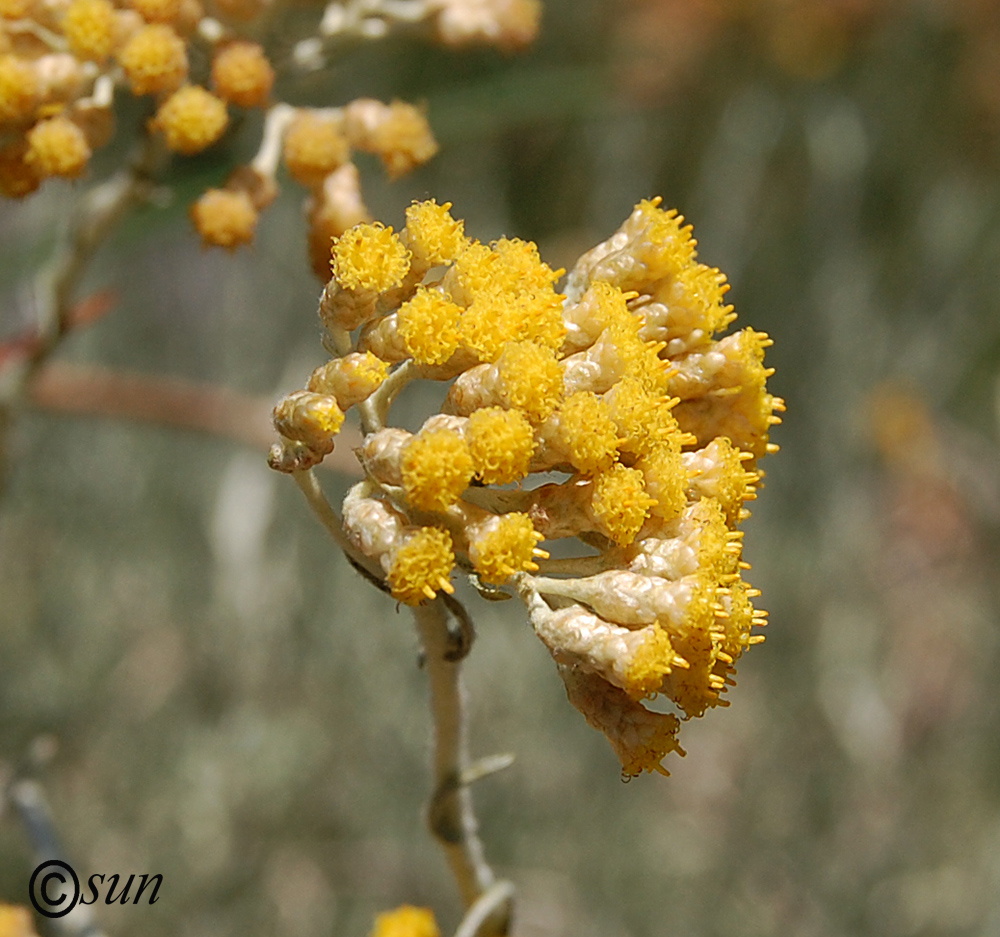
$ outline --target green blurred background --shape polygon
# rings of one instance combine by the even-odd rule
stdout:
[[[739,321],[773,335],[771,389],[789,402],[745,543],[761,605],[772,613],[767,642],[742,659],[732,704],[682,728],[688,757],[623,786],[614,753],[568,704],[553,666],[516,602],[492,604],[466,593],[479,635],[467,667],[473,755],[514,751],[516,764],[474,788],[489,860],[519,887],[516,937],[1000,935],[1000,697],[993,682],[998,653],[1000,262],[1000,4],[989,0],[547,0],[541,39],[522,55],[448,50],[406,37],[341,49],[331,70],[282,89],[293,103],[342,104],[359,95],[424,101],[443,152],[422,170],[389,184],[374,161],[362,163],[366,198],[376,217],[398,226],[412,198],[450,200],[472,236],[533,238],[551,265],[564,265],[613,231],[640,198],[660,194],[694,223],[702,260],[728,273]],[[162,428],[26,411],[10,438],[0,522],[0,761],[16,766],[41,736],[58,744],[40,779],[72,860],[85,871],[164,874],[156,906],[98,908],[107,934],[193,937],[367,935],[375,912],[406,902],[433,907],[447,931],[460,916],[452,881],[423,821],[431,734],[411,619],[350,571],[287,478],[268,472],[261,451]],[[114,311],[63,344],[59,359],[204,380],[277,399],[323,360],[315,311],[318,285],[308,272],[300,192],[291,181],[262,220],[256,246],[235,255],[201,250],[184,214],[190,198],[252,152],[259,127],[248,121],[222,150],[173,170],[174,202],[141,210],[99,254],[82,291],[114,289]],[[6,337],[30,323],[30,275],[44,260],[76,189],[53,183],[24,203],[0,205],[0,312]],[[10,809],[0,819],[0,900],[23,903],[33,858],[23,829]],[[324,473],[331,499],[343,495],[348,478]]]

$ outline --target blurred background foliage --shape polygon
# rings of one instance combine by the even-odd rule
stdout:
[[[564,265],[615,229],[639,198],[659,194],[694,222],[703,260],[728,272],[740,323],[772,333],[773,388],[789,405],[745,547],[772,623],[766,644],[743,659],[731,706],[684,727],[687,758],[623,787],[611,748],[569,707],[551,663],[516,602],[492,605],[466,594],[480,633],[468,666],[473,754],[515,751],[515,766],[474,789],[490,860],[519,886],[517,937],[833,935],[927,936],[1000,933],[1000,699],[991,681],[998,653],[1000,262],[1000,4],[987,0],[547,0],[542,38],[523,55],[444,50],[403,37],[342,49],[333,68],[284,87],[282,97],[297,103],[340,104],[358,95],[424,101],[443,151],[422,170],[389,185],[373,160],[361,166],[374,215],[397,227],[411,198],[450,200],[472,236],[534,238],[552,266]],[[411,619],[349,570],[287,479],[268,472],[261,453],[191,433],[41,412],[24,413],[8,442],[0,530],[0,759],[15,766],[45,737],[58,748],[38,774],[78,869],[164,874],[156,906],[99,908],[106,932],[191,937],[367,935],[375,912],[406,902],[434,907],[446,929],[459,917],[453,884],[424,824],[430,727]],[[189,200],[251,152],[257,127],[176,171],[174,201],[140,210],[99,254],[84,290],[113,289],[114,311],[62,345],[61,359],[202,380],[277,399],[322,361],[298,192],[291,183],[262,221],[254,248],[235,255],[201,250],[184,213]],[[0,205],[0,312],[6,337],[30,322],[30,275],[45,259],[74,188],[54,182],[25,202]],[[9,810],[0,822],[0,899],[22,903],[33,860],[23,831]],[[348,477],[324,473],[332,497],[347,489]]]

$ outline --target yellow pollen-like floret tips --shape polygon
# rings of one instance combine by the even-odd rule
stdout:
[[[383,292],[400,285],[409,269],[410,257],[409,252],[391,228],[377,222],[356,225],[333,242],[331,264],[334,277],[341,286],[348,289]]]
[[[399,335],[407,352],[418,364],[435,365],[442,364],[452,356],[459,344],[459,322],[463,309],[438,291],[420,286],[413,297],[399,308],[397,315]]]
[[[529,342],[511,342],[505,345],[497,364],[501,400],[507,407],[521,410],[530,421],[541,423],[552,413],[562,398],[564,387],[562,370],[552,349]]]
[[[415,508],[431,511],[442,511],[457,501],[468,486],[474,474],[473,461],[467,444],[460,434],[444,429],[417,433],[404,449],[401,465],[402,480],[407,499]]]
[[[679,515],[686,505],[686,490],[688,486],[688,473],[685,469],[679,447],[668,445],[661,445],[635,463],[635,467],[643,473],[646,491],[657,503],[650,509],[652,514],[665,519],[670,519]]]
[[[242,107],[261,107],[267,103],[275,78],[275,73],[262,47],[256,43],[245,41],[235,41],[223,47],[213,59],[211,74],[214,89],[225,100]]]
[[[607,404],[593,393],[583,391],[573,394],[566,398],[554,417],[556,423],[555,442],[557,447],[577,470],[586,474],[591,474],[608,468],[616,461],[618,440],[616,428],[610,417]]]
[[[70,52],[78,58],[102,62],[113,52],[116,36],[116,12],[112,3],[107,0],[74,0],[67,8],[61,26],[69,48]]]
[[[632,542],[642,526],[651,508],[657,501],[646,493],[643,474],[639,470],[616,464],[607,472],[600,475],[595,481],[591,504],[592,512],[606,534],[617,544],[626,545]]]
[[[395,910],[377,915],[371,937],[442,937],[431,910],[405,905]]]
[[[433,599],[438,591],[454,592],[449,580],[455,561],[452,539],[447,532],[433,527],[424,527],[410,537],[393,555],[388,577],[393,597],[409,605],[416,605],[427,599]]]
[[[91,155],[91,150],[82,129],[67,117],[57,116],[37,123],[27,134],[28,149],[25,159],[42,177],[57,176],[72,178],[82,173]]]
[[[659,624],[655,623],[650,627],[646,638],[633,655],[628,665],[625,676],[628,692],[634,698],[639,699],[657,693],[663,681],[663,677],[673,669],[676,655],[668,634]]]
[[[33,114],[40,92],[39,81],[35,71],[29,63],[13,55],[0,55],[0,125],[7,123],[14,123],[26,120]]]
[[[528,514],[512,513],[493,519],[483,525],[484,531],[470,541],[469,556],[480,578],[487,583],[500,585],[516,572],[537,570],[538,566],[533,560],[538,542],[544,537],[534,529]]]
[[[532,426],[520,412],[499,407],[487,407],[474,411],[469,417],[467,440],[477,476],[486,484],[508,484],[526,476],[535,446]]]
[[[451,262],[461,253],[467,242],[464,232],[464,222],[454,219],[450,213],[451,203],[438,204],[433,200],[414,203],[406,210],[406,242],[415,255],[430,265],[438,265]]]
[[[163,24],[151,24],[140,29],[132,35],[119,52],[117,57],[125,73],[134,94],[139,95],[160,93],[178,88],[187,77],[188,65],[185,43],[171,26]]]
[[[162,131],[169,149],[187,156],[200,152],[217,141],[222,135],[228,123],[228,116],[225,103],[200,85],[188,85],[173,93],[160,107],[153,122],[153,126]]]
[[[250,243],[253,239],[258,218],[258,213],[249,195],[242,190],[209,189],[191,206],[191,215],[196,228],[206,246],[218,246],[232,250],[241,245]]]
[[[343,132],[341,119],[306,110],[298,114],[286,131],[283,140],[283,158],[287,169],[295,180],[309,187],[320,186],[328,175],[348,161],[350,154],[350,145]]]

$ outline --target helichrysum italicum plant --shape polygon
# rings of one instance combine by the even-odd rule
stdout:
[[[679,749],[679,716],[649,710],[643,701],[662,694],[688,719],[722,704],[742,652],[764,638],[752,632],[765,618],[752,604],[758,594],[743,578],[741,523],[760,483],[759,460],[776,447],[767,440],[784,404],[766,390],[765,334],[749,328],[719,337],[735,319],[724,274],[699,262],[690,225],[654,200],[641,202],[616,234],[581,257],[557,291],[565,271],[549,268],[532,243],[506,237],[486,246],[468,237],[448,204],[414,203],[401,233],[377,223],[354,226],[332,243],[330,278],[319,309],[334,357],[275,408],[275,425],[283,440],[271,453],[272,467],[301,476],[333,450],[347,408],[359,406],[365,438],[357,453],[366,475],[344,499],[342,522],[348,554],[399,601],[416,607],[453,592],[455,575],[466,574],[483,593],[514,592],[523,600],[532,626],[555,660],[571,701],[610,740],[626,776],[661,770],[664,756]],[[441,411],[429,415],[415,434],[387,424],[391,401],[416,378],[451,383]],[[546,548],[553,540],[570,543],[556,560]]]

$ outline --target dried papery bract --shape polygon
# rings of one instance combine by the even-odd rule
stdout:
[[[563,294],[554,287],[562,273],[545,265],[533,244],[503,238],[487,246],[469,238],[446,204],[414,203],[401,233],[378,224],[360,224],[335,239],[320,313],[339,356],[313,374],[308,391],[330,390],[343,371],[380,361],[377,381],[360,382],[341,406],[360,406],[365,438],[359,454],[367,478],[345,500],[343,524],[352,548],[383,576],[395,598],[418,607],[451,589],[452,566],[469,572],[480,589],[508,588],[524,600],[532,626],[558,664],[571,702],[608,737],[627,777],[646,771],[666,772],[661,761],[678,746],[679,718],[648,710],[643,701],[662,694],[688,718],[725,704],[739,656],[762,637],[752,632],[765,618],[751,603],[758,593],[745,583],[740,524],[760,482],[755,462],[773,450],[768,434],[784,404],[767,391],[763,353],[770,340],[752,328],[717,338],[734,319],[722,273],[699,262],[690,224],[656,200],[641,202],[616,234],[584,255],[569,274]],[[336,437],[311,430],[315,400],[298,391],[276,409],[276,424],[286,441],[271,464],[290,472],[323,459]],[[385,424],[390,403],[414,377],[451,382],[442,411],[428,416],[416,434]],[[576,538],[582,547],[575,558],[550,560],[542,541]],[[538,484],[552,470],[567,473],[567,481]]]

